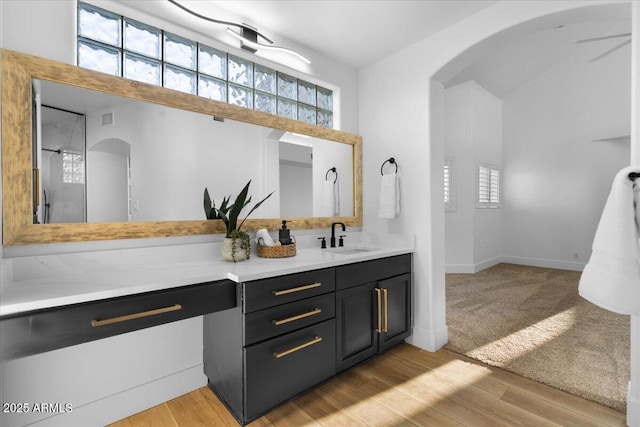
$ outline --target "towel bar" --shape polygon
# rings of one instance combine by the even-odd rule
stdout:
[[[326,172],[325,177],[325,181],[328,180],[328,176],[330,172],[333,172],[335,175],[334,184],[337,182],[338,174],[336,167],[332,167]]]
[[[392,157],[390,158],[384,162],[383,163],[381,167],[381,175],[384,175],[383,170],[384,166],[387,162],[391,164],[394,164],[396,169],[395,171],[397,174],[398,169],[398,165],[396,161],[396,160]]]

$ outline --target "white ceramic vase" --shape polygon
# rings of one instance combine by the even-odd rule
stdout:
[[[232,251],[234,238],[229,238],[225,237],[222,246],[221,251],[223,258],[227,261],[234,261],[232,262],[242,261],[247,259],[247,251],[241,248],[241,239],[236,239],[236,245],[235,258]]]

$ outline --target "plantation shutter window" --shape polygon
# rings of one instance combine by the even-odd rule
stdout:
[[[500,207],[500,169],[496,166],[483,163],[478,163],[477,176],[478,187],[477,196],[477,208],[496,208]]]
[[[453,191],[452,182],[452,160],[446,158],[445,160],[443,171],[444,185],[444,203],[446,211],[451,211],[455,210],[454,207]]]

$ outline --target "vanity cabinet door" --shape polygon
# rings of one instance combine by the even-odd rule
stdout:
[[[378,335],[375,331],[375,326],[377,322],[377,300],[375,296],[376,282],[359,286],[336,292],[337,350],[337,367],[338,371],[344,370],[378,353]]]
[[[411,327],[411,274],[405,274],[378,282],[378,287],[381,292],[383,319],[383,331],[379,336],[379,350],[382,351],[402,341],[410,335]]]

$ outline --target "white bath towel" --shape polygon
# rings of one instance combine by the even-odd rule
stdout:
[[[266,229],[261,229],[256,232],[256,236],[255,240],[256,244],[261,244],[265,246],[274,246],[275,244],[274,240],[273,240]]]
[[[640,182],[635,183],[628,178],[629,172],[640,172],[640,165],[622,169],[615,177],[594,238],[591,257],[582,274],[579,285],[579,294],[584,298],[608,310],[623,314],[640,314],[640,232],[639,228],[640,218],[640,193],[638,189]]]
[[[397,173],[390,173],[382,175],[379,203],[379,217],[385,219],[394,219],[400,212],[400,200],[399,181]]]
[[[323,205],[322,203],[323,216],[327,217],[340,216],[340,207],[339,184],[337,179],[335,183],[331,180],[325,180],[323,187]]]

